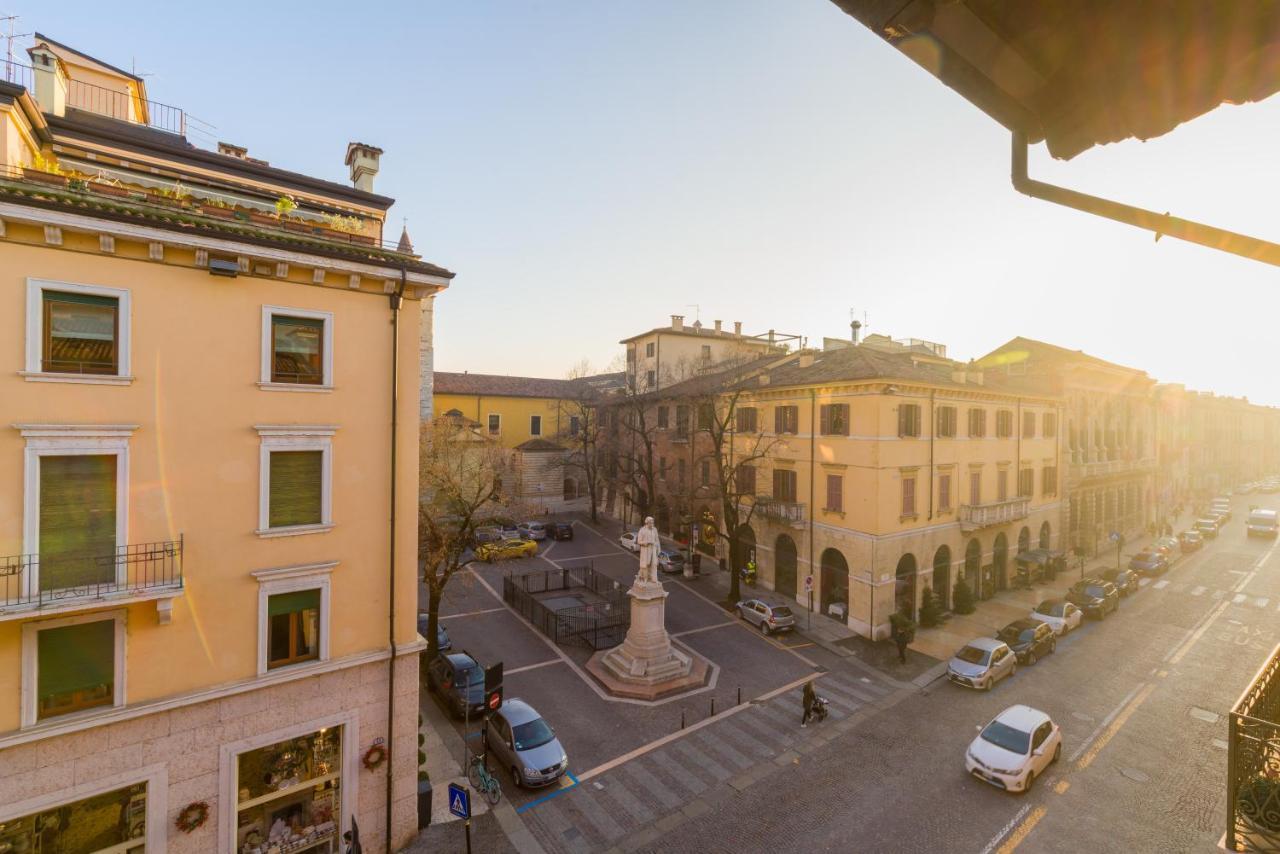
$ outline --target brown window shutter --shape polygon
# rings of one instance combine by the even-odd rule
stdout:
[[[40,457],[39,562],[40,589],[45,591],[85,585],[114,582],[116,547],[116,520],[116,477],[117,457],[113,455],[60,455]]]
[[[272,528],[309,524],[319,524],[323,521],[322,512],[322,475],[323,451],[272,451],[270,456],[269,504],[268,525]]]

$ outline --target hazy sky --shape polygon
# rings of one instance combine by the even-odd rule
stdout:
[[[1026,198],[1010,188],[1008,133],[826,0],[723,0],[510,2],[129,4],[129,14],[109,14],[99,3],[11,1],[23,24],[110,62],[149,73],[149,95],[215,124],[217,135],[285,168],[345,182],[344,145],[354,138],[385,148],[376,190],[396,197],[394,231],[405,216],[418,251],[459,274],[436,308],[437,368],[560,377],[582,357],[602,368],[617,354],[619,338],[668,322],[671,313],[743,321],[748,333],[774,328],[811,337],[847,336],[850,309],[868,313],[870,331],[944,342],[954,358],[976,357],[1021,333],[1143,369],[1159,379],[1280,404],[1276,354],[1280,270],[1261,265]],[[1032,176],[1277,240],[1274,200],[1280,197],[1280,97],[1261,104],[1222,108],[1156,141],[1116,144],[1059,164],[1033,149]]]

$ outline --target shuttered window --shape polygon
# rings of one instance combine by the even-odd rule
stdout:
[[[540,436],[542,431],[542,416],[538,415],[530,415],[530,436]]]
[[[849,404],[826,404],[820,406],[820,430],[823,435],[849,435]]]
[[[938,505],[939,511],[947,511],[951,509],[952,505],[952,498],[951,494],[952,490],[952,476],[949,474],[941,474],[939,477],[939,485],[938,490],[939,500]]]
[[[1057,466],[1044,466],[1042,470],[1042,491],[1043,495],[1048,496],[1055,495],[1057,488]]]
[[[921,432],[921,421],[920,406],[916,404],[901,404],[898,411],[898,437],[919,437]]]
[[[791,502],[796,501],[797,487],[797,476],[795,471],[779,469],[773,472],[773,498],[778,501]]]
[[[324,323],[323,319],[293,317],[284,315],[273,315],[271,319],[273,348],[272,381],[279,383],[310,384],[320,385],[324,383],[323,369]]]
[[[793,405],[775,407],[775,428],[774,432],[778,434],[794,434],[798,432],[798,407]]]
[[[322,487],[323,452],[315,450],[302,451],[270,451],[269,500],[268,527],[274,528],[323,523]]]
[[[737,466],[737,476],[736,480],[737,490],[740,494],[754,496],[756,493],[756,468],[746,464]]]
[[[676,405],[676,433],[678,438],[687,437],[689,430],[689,416],[688,407],[684,405]]]
[[[109,584],[115,581],[116,529],[116,481],[117,457],[113,455],[46,455],[40,457],[39,562],[40,590],[47,591],[97,584]]]
[[[937,435],[941,438],[951,438],[956,436],[956,408],[953,406],[943,406],[938,408],[937,421]]]
[[[1007,438],[1012,436],[1012,431],[1013,413],[1008,410],[997,410],[996,435],[1000,438]]]
[[[43,319],[42,368],[45,372],[109,375],[118,374],[119,302],[117,298],[55,291],[43,291]]]
[[[916,480],[914,476],[910,477],[904,477],[902,481],[902,516],[916,516]]]
[[[1029,497],[1034,494],[1034,470],[1028,467],[1020,470],[1019,474],[1018,495]]]
[[[37,635],[37,720],[104,705],[112,705],[114,701],[115,653],[115,619],[110,619],[40,630]]]
[[[268,596],[268,667],[272,668],[319,658],[320,640],[320,607],[321,593],[319,589],[312,589]]]
[[[826,509],[830,511],[843,512],[843,475],[828,474],[826,477]]]
[[[736,410],[737,432],[742,433],[756,433],[758,430],[758,410],[753,407],[743,407]]]
[[[981,473],[977,471],[970,472],[970,504],[976,506],[981,504]]]
[[[1036,419],[1035,414],[1031,412],[1023,413],[1023,421],[1022,438],[1034,438],[1035,434],[1035,429]]]
[[[669,415],[669,410],[667,406],[664,405],[657,408],[657,429],[668,429]]]
[[[968,436],[975,438],[985,437],[986,411],[982,409],[969,409],[968,414],[969,425]]]
[[[1042,433],[1045,438],[1052,438],[1056,436],[1057,424],[1057,417],[1055,413],[1045,413],[1043,417]]]
[[[1008,496],[1008,472],[1005,468],[997,471],[997,501],[1005,501]]]

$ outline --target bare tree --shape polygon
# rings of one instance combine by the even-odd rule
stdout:
[[[657,417],[654,396],[637,392],[628,386],[610,401],[604,448],[610,477],[628,490],[640,518],[649,514],[654,504],[657,483],[656,468]]]
[[[596,523],[600,492],[601,434],[599,415],[602,398],[598,390],[584,380],[593,375],[589,362],[584,359],[571,369],[567,378],[575,383],[571,392],[559,401],[561,432],[559,441],[571,448],[564,467],[580,473],[588,495],[591,521]]]
[[[439,606],[450,579],[471,561],[476,529],[486,523],[503,504],[502,479],[507,469],[506,456],[497,444],[479,432],[476,425],[463,419],[442,416],[420,427],[420,489],[418,556],[429,592],[427,638],[429,661],[438,653]]]

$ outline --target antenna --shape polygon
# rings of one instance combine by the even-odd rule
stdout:
[[[16,15],[0,15],[0,22],[6,23],[9,31],[4,36],[6,43],[6,54],[5,79],[10,82],[15,82],[16,72],[14,65],[13,43],[16,38],[28,36],[32,33],[14,33],[15,22],[20,18]]]
[[[696,304],[686,304],[685,307],[691,307],[695,308],[695,322],[700,322],[700,305]]]

